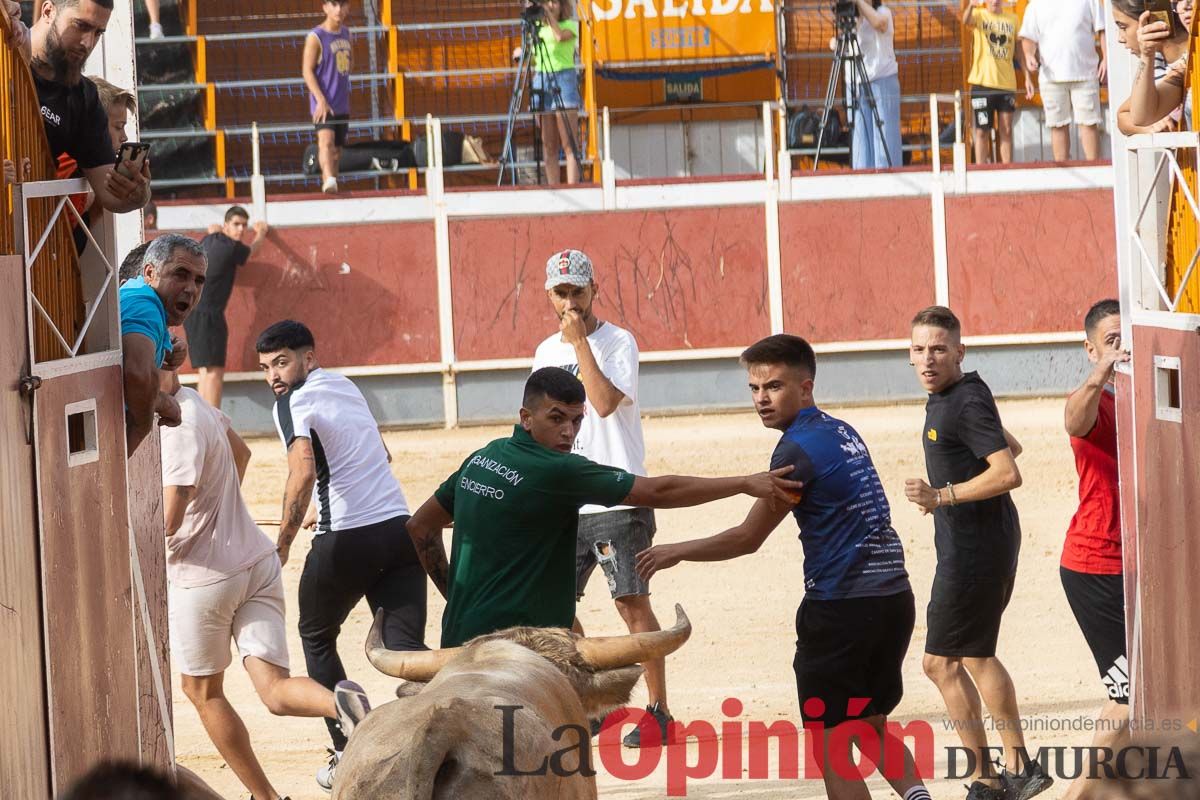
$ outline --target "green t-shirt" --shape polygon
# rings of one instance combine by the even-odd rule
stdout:
[[[437,500],[454,518],[453,542],[450,556],[448,602],[442,621],[441,647],[457,647],[471,638],[513,626],[570,627],[574,618],[576,598],[575,553],[579,507],[585,504],[615,505],[627,498],[636,477],[629,472],[595,463],[579,455],[564,453],[540,445],[518,424],[511,438],[498,439],[472,454],[434,493]]]
[[[570,31],[576,35],[566,41],[559,42],[550,25],[544,23],[538,27],[538,34],[545,47],[545,52],[540,47],[535,52],[535,69],[542,73],[575,69],[575,53],[578,42],[578,22],[574,20],[561,20],[559,24],[560,29]],[[543,58],[543,52],[548,53],[548,58]]]

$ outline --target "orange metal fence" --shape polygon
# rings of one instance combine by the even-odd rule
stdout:
[[[24,174],[23,180],[53,180],[58,176],[43,126],[39,102],[31,73],[21,54],[9,47],[4,36],[0,38],[0,75],[0,127],[4,157],[20,167],[27,158],[30,170]],[[68,342],[79,333],[84,319],[84,304],[77,255],[68,218],[69,212],[65,210],[55,222],[53,230],[30,269],[30,288]],[[21,254],[14,226],[14,192],[6,185],[1,192],[0,255]],[[59,197],[29,200],[26,227],[32,240],[28,247],[34,247],[56,210]],[[45,361],[68,355],[43,318],[34,315],[34,343],[37,360]],[[0,25],[7,31],[7,15],[0,15]]]

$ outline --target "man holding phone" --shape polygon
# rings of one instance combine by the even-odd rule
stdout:
[[[139,162],[123,161],[121,171],[115,169],[113,144],[109,132],[109,121],[94,83],[82,75],[82,68],[104,32],[113,8],[113,0],[42,0],[34,6],[35,20],[31,31],[29,48],[21,51],[29,61],[39,98],[43,120],[52,155],[57,160],[64,152],[75,159],[102,206],[114,214],[142,208],[151,198],[149,161],[143,157]]]

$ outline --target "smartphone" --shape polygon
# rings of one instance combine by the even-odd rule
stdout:
[[[1172,8],[1171,0],[1143,0],[1143,6],[1145,11],[1149,11],[1153,21],[1159,21],[1165,23],[1173,34],[1177,31],[1176,18]]]
[[[124,177],[132,178],[134,174],[140,173],[150,150],[150,143],[126,142],[120,146],[114,165],[115,170]],[[133,163],[132,172],[128,171],[124,164],[128,161]]]

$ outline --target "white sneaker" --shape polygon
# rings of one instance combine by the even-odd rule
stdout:
[[[149,39],[162,39],[165,35],[161,24],[152,22],[149,26]]]
[[[338,763],[340,762],[341,753],[327,748],[329,755],[328,763],[317,771],[315,778],[319,786],[327,792],[331,793]]]
[[[322,193],[338,193],[338,183],[336,177],[329,177],[324,180],[322,187]]]

